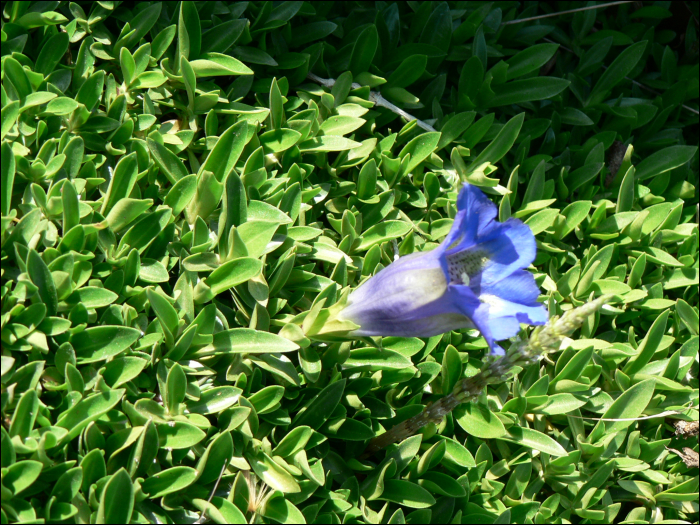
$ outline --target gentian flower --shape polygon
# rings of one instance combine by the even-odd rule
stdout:
[[[350,336],[380,336],[427,337],[463,328],[477,328],[485,338],[493,354],[501,355],[505,352],[495,342],[513,337],[520,329],[520,324],[541,325],[548,321],[548,312],[538,301],[539,290],[531,273],[524,270],[536,257],[536,243],[532,230],[521,221],[512,218],[503,223],[496,221],[497,207],[475,186],[465,184],[456,200],[458,210],[451,230],[440,246],[431,251],[414,253],[398,259],[350,293],[346,307],[339,314],[339,319],[350,321],[359,326]]]

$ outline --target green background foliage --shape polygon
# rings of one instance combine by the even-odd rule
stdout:
[[[697,447],[697,440],[673,436],[673,420],[698,420],[698,12],[689,2],[639,2],[522,22],[518,20],[585,6],[582,2],[76,2],[4,2],[2,31],[2,522],[147,523],[195,522],[204,510],[212,522],[425,523],[606,523],[697,522],[698,473],[665,448]],[[521,218],[533,229],[539,248],[532,270],[552,316],[606,293],[616,297],[558,351],[397,445],[373,455],[363,455],[368,440],[417,413],[480,368],[488,349],[477,331],[465,330],[425,339],[383,338],[381,351],[361,341],[320,343],[306,337],[321,309],[399,256],[434,248],[450,230],[461,180],[480,186],[499,207],[499,219]],[[422,121],[406,120],[377,100],[389,102]],[[264,485],[272,494],[260,503]]]

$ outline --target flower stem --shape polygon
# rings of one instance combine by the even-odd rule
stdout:
[[[430,404],[420,413],[396,425],[386,432],[371,440],[366,450],[369,453],[377,452],[392,444],[408,438],[429,423],[439,423],[444,416],[463,403],[475,400],[489,384],[503,382],[514,367],[524,367],[537,361],[542,355],[559,350],[562,340],[581,326],[586,319],[609,301],[612,296],[603,296],[580,307],[568,311],[561,317],[552,317],[547,324],[532,331],[529,339],[519,339],[511,345],[506,355],[496,360],[491,360],[486,363],[480,372],[473,376],[461,379],[456,385],[451,393],[434,403]]]

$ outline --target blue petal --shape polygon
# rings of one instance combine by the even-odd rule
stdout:
[[[467,214],[465,221],[467,227],[462,229],[467,237],[474,239],[478,233],[486,230],[495,218],[497,214],[497,209],[495,204],[489,200],[483,192],[478,187],[465,183],[457,198],[457,206],[458,210],[465,210]]]
[[[354,337],[362,336],[405,337],[418,337],[425,338],[464,328],[473,328],[474,324],[467,318],[460,314],[439,314],[431,316],[424,316],[418,315],[413,318],[406,317],[399,319],[384,319],[376,317],[368,320],[357,330],[349,334]]]
[[[510,219],[504,223],[497,223],[485,237],[479,239],[479,243],[470,249],[486,251],[489,255],[490,262],[484,267],[480,278],[482,286],[496,283],[511,275],[518,270],[525,268],[531,264],[536,255],[536,244],[534,236],[530,228],[518,219]]]
[[[490,334],[494,340],[503,340],[512,337],[518,333],[520,329],[520,324],[540,325],[546,323],[549,315],[543,305],[524,305],[507,301],[497,296],[483,295],[479,297],[488,307],[487,312],[480,311],[479,314],[483,316],[483,319],[475,319],[475,324],[486,325]]]
[[[458,212],[455,217],[451,230],[440,246],[441,251],[460,249],[467,247],[475,243],[478,236],[489,229],[497,213],[497,207],[485,195],[480,189],[467,183],[465,183],[457,198],[457,204]],[[457,246],[451,246],[456,242]]]
[[[449,308],[450,302],[443,299],[447,288],[447,281],[440,265],[439,254],[435,251],[413,254],[403,257],[386,267],[350,294],[348,304],[340,314],[342,319],[349,320],[361,327],[352,334],[356,336],[376,335],[412,337],[427,337],[469,325],[469,321],[460,314],[456,314]]]
[[[472,282],[471,287],[477,295],[485,294],[494,295],[511,302],[526,305],[538,305],[537,300],[540,294],[540,291],[532,274],[525,270],[516,270],[513,274],[495,283]]]
[[[467,214],[467,210],[462,210],[457,212],[450,231],[439,247],[436,249],[441,253],[448,249],[452,244],[463,239],[464,235],[462,229],[465,222],[464,220]]]
[[[504,340],[514,336],[519,332],[521,323],[537,325],[546,323],[549,315],[543,305],[536,303],[521,304],[493,294],[482,293],[478,296],[470,286],[460,285],[449,285],[448,291],[453,303],[461,310],[463,314],[471,319],[476,327],[482,333],[493,353],[498,353],[496,341]],[[521,298],[519,290],[523,292],[522,298],[532,299],[532,291],[520,272],[511,279],[506,279],[497,287],[490,288],[491,292],[502,292],[511,299]],[[513,291],[504,292],[509,286],[517,289]]]

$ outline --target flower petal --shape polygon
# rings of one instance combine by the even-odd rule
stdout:
[[[487,198],[480,189],[475,186],[465,183],[458,196],[457,201],[458,212],[455,217],[451,230],[440,246],[441,251],[448,250],[452,252],[469,247],[475,243],[478,236],[484,233],[490,228],[497,213],[497,209],[494,203]]]
[[[488,343],[492,353],[500,353],[495,342],[513,337],[519,332],[521,323],[537,325],[546,323],[548,316],[547,310],[540,303],[528,304],[520,304],[492,294],[483,294],[478,297],[470,286],[462,285],[450,285],[447,290],[453,303],[465,316],[469,317]],[[518,273],[510,284],[507,279],[503,284],[503,289],[509,285],[518,286],[523,279]],[[515,292],[508,297],[515,298],[519,295]],[[525,293],[531,293],[530,289]]]
[[[513,273],[530,265],[536,256],[536,243],[531,230],[528,226],[518,219],[510,219],[504,223],[497,223],[485,238],[479,239],[479,243],[472,248],[472,250],[482,250],[488,253],[489,262],[484,267],[480,277],[482,286],[494,284],[513,274]]]
[[[465,234],[472,239],[476,237],[476,234],[486,230],[495,218],[497,214],[497,208],[495,204],[487,198],[485,194],[477,187],[467,183],[463,187],[458,196],[457,203],[458,210],[464,210],[468,212],[465,221],[467,225]]]
[[[450,318],[440,319],[439,315],[451,313],[440,306],[445,303],[443,296],[447,287],[447,281],[440,265],[438,255],[433,251],[402,257],[382,270],[364,283],[348,297],[348,303],[339,316],[344,320],[349,320],[361,327],[353,335],[415,336],[424,337],[460,328],[465,324],[460,314],[458,321]]]
[[[536,306],[540,291],[532,274],[525,270],[516,270],[513,274],[495,283],[484,284],[483,282],[472,282],[471,286],[477,296],[484,294],[494,295],[511,302],[532,306]]]

